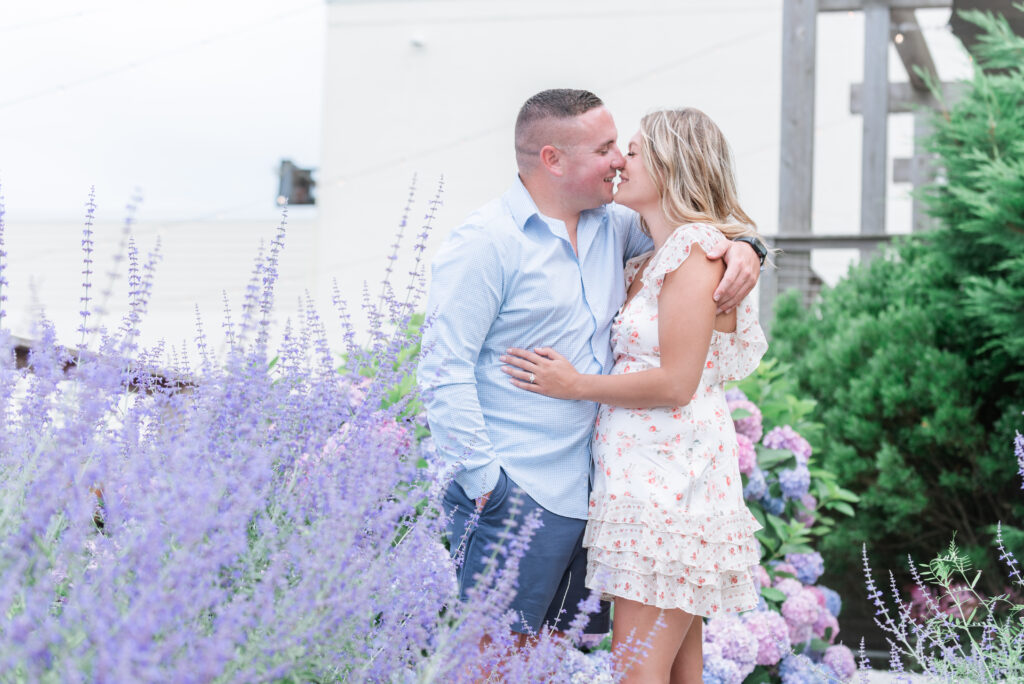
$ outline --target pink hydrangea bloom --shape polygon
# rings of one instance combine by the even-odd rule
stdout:
[[[770,587],[772,583],[769,575],[766,569],[762,565],[758,565],[753,568],[752,572],[753,578],[759,587]]]
[[[826,599],[824,594],[817,586],[811,586],[806,588],[814,594],[818,602],[821,607],[826,607]]]
[[[776,579],[774,587],[785,594],[787,597],[791,597],[800,592],[804,587],[798,580],[790,578]]]
[[[743,410],[750,413],[750,415],[742,418],[734,419],[734,425],[737,434],[746,436],[751,442],[755,444],[761,440],[763,434],[762,415],[758,407],[750,401],[740,400],[728,402],[728,407],[731,413],[737,410]]]
[[[856,666],[853,654],[848,647],[841,645],[836,645],[826,649],[822,660],[823,664],[827,666],[843,681],[851,680],[856,671]]]
[[[742,621],[747,629],[755,638],[757,642],[757,649],[756,664],[769,666],[777,664],[785,654],[789,652],[790,646],[789,630],[785,620],[780,614],[772,611],[762,611],[746,613]]]
[[[839,625],[837,619],[826,610],[821,610],[818,617],[813,626],[814,635],[819,638],[823,638],[827,629],[832,630],[828,639],[829,643],[834,643],[836,637],[839,631]]]
[[[743,474],[750,474],[757,465],[757,454],[753,443],[745,434],[737,434],[739,471]]]
[[[776,573],[787,573],[794,576],[798,574],[797,569],[793,564],[786,562],[775,562],[772,568]]]
[[[781,609],[782,615],[790,625],[801,626],[813,626],[823,609],[819,604],[814,593],[805,588],[801,589],[788,597],[783,603]]]

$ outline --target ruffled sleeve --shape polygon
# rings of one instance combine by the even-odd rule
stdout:
[[[712,338],[704,381],[726,382],[741,379],[751,374],[758,366],[767,349],[767,340],[759,323],[756,298],[753,292],[745,297],[737,308],[736,330],[732,332],[714,331]],[[726,238],[715,227],[705,224],[689,224],[678,227],[653,258],[642,277],[643,283],[655,296],[659,294],[666,275],[679,268],[690,254],[695,243],[707,253]]]
[[[687,224],[677,228],[655,254],[642,277],[643,284],[654,295],[659,295],[666,275],[678,269],[691,253],[694,244],[699,244],[704,251],[708,252],[717,244],[727,239],[715,227],[705,224]]]

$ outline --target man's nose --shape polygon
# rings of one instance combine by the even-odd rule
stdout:
[[[611,165],[614,168],[618,170],[624,168],[625,164],[625,158],[621,153],[617,146],[612,148],[614,154]]]

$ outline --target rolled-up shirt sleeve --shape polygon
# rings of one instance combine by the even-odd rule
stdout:
[[[474,500],[492,490],[498,481],[500,466],[487,431],[477,391],[475,369],[481,349],[501,306],[504,288],[504,273],[498,247],[485,229],[474,225],[464,225],[454,231],[440,248],[432,264],[431,283],[427,306],[427,327],[424,333],[417,375],[424,398],[429,425],[437,450],[447,464],[460,467],[455,479]]]

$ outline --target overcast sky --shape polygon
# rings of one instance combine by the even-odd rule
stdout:
[[[326,3],[322,0],[298,0],[286,3],[269,0],[177,0],[173,2],[110,0],[29,2],[0,0],[0,175],[9,221],[79,219],[90,186],[94,184],[101,204],[122,206],[137,186],[143,190],[146,219],[263,218],[274,213],[277,164],[288,156],[301,166],[318,165]]]

